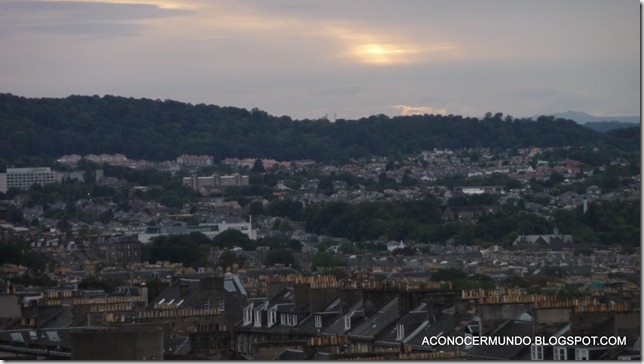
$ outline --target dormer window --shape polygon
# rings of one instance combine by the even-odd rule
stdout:
[[[575,349],[576,351],[575,360],[589,360],[589,353],[588,349],[584,348],[577,348]]]
[[[259,309],[255,311],[255,319],[254,326],[257,327],[261,327],[261,309],[260,311]]]
[[[246,325],[250,324],[252,322],[253,314],[253,305],[251,302],[251,304],[245,307],[244,310],[244,319],[243,324]]]
[[[539,345],[532,345],[531,348],[531,360],[542,360],[544,359],[543,352],[543,346]]]
[[[275,307],[268,311],[268,325],[269,327],[273,326],[276,322],[277,320],[277,316],[276,307]]]
[[[224,312],[225,310],[225,300],[220,300],[218,303],[218,308],[219,312]]]
[[[344,329],[347,330],[351,329],[351,317],[349,316],[345,316],[344,321]]]
[[[322,328],[322,319],[321,315],[315,315],[315,327],[318,328]]]
[[[566,347],[554,347],[553,359],[556,360],[567,360],[567,351]]]
[[[405,335],[404,324],[398,324],[397,327],[397,335],[396,340],[401,341],[404,339]]]

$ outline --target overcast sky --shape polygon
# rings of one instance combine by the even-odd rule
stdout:
[[[65,97],[71,95],[113,95],[261,109],[275,116],[288,115],[296,119],[330,117],[354,119],[375,114],[406,115],[415,113],[452,114],[481,117],[487,111],[520,117],[574,110],[600,116],[640,115],[640,3],[636,0],[245,0],[218,1],[214,0],[18,1],[0,0],[0,91],[28,97]]]

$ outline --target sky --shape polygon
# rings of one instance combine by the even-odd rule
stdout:
[[[287,115],[295,119],[356,119],[373,115],[449,114],[480,117],[489,112],[521,117],[577,110],[597,116],[640,115],[641,87],[640,3],[636,0],[159,0],[56,1],[52,0],[0,0],[0,92],[29,97],[66,97],[70,95],[111,95],[261,109],[275,116]]]

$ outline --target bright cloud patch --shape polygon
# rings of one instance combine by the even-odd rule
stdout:
[[[399,105],[395,105],[392,107],[400,111],[400,115],[404,116],[413,115],[436,114],[447,114],[447,110],[444,108],[435,108],[428,106],[415,106]]]

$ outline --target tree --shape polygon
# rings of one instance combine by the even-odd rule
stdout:
[[[431,281],[449,281],[463,279],[467,278],[466,274],[459,270],[454,268],[446,268],[444,269],[440,269],[433,273],[431,277]]]
[[[287,249],[276,249],[268,252],[264,260],[264,264],[269,267],[271,267],[277,264],[280,264],[287,267],[295,265],[296,261],[294,256],[291,250]]]
[[[319,252],[312,257],[311,262],[314,271],[320,268],[327,268],[332,267],[345,266],[346,264],[342,259],[326,251],[321,251],[323,252]]]
[[[269,203],[265,210],[266,215],[274,216],[287,217],[292,220],[300,220],[302,214],[303,208],[302,203],[298,201],[282,200],[276,200]]]
[[[256,159],[251,169],[251,171],[259,173],[264,173],[265,171],[265,167],[264,169],[263,163],[261,159]]]
[[[221,232],[215,236],[212,240],[213,245],[221,248],[225,248],[240,247],[245,250],[249,250],[254,249],[255,245],[249,237],[245,234],[238,230],[234,229],[228,229]]]
[[[240,268],[246,265],[247,259],[243,256],[232,250],[225,250],[219,257],[218,261],[218,265],[225,271],[228,269],[232,270],[232,269],[235,264]]]

